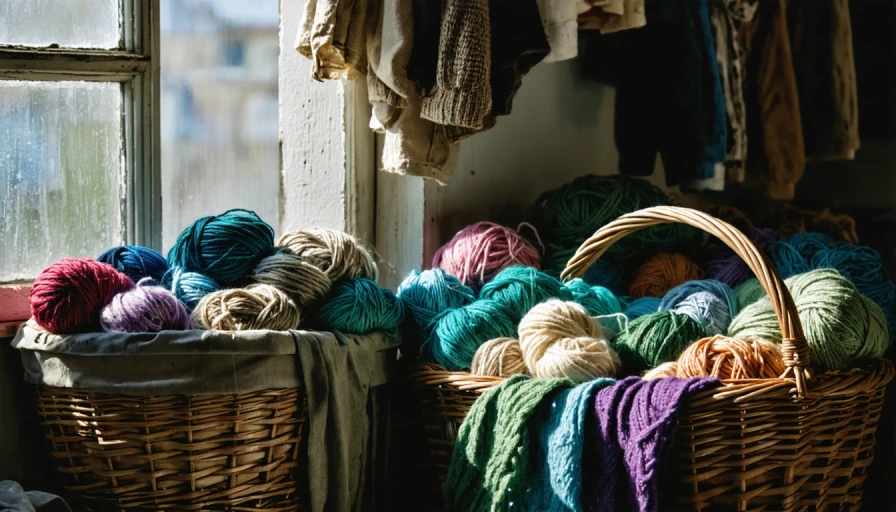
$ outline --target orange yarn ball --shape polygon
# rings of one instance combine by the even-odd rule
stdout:
[[[708,376],[727,379],[776,378],[783,374],[785,370],[780,346],[775,343],[760,339],[742,340],[719,335],[700,339],[688,347],[680,356],[677,362],[677,377],[697,377]]]
[[[702,272],[695,262],[680,254],[676,253],[659,253],[645,261],[642,265],[635,270],[632,283],[629,288],[629,294],[634,297],[654,297],[661,298],[671,289],[685,282],[702,277]]]

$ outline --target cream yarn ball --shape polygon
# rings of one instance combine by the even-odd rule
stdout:
[[[614,377],[621,366],[620,359],[603,335],[600,325],[579,304],[553,299],[537,305],[528,312],[519,324],[518,330],[520,345],[525,363],[532,375],[537,378],[567,378],[574,382],[585,382],[600,377]]]
[[[528,373],[524,360],[520,343],[516,338],[503,337],[494,339],[486,342],[479,347],[475,353],[471,367],[471,373],[475,375],[487,376],[506,377],[516,374]]]

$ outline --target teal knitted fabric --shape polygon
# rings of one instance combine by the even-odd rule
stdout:
[[[521,510],[542,511],[579,512],[583,511],[582,500],[582,489],[583,481],[582,462],[584,450],[586,417],[593,403],[595,394],[599,389],[615,384],[615,379],[602,378],[581,384],[572,389],[564,390],[555,397],[551,405],[550,416],[542,426],[534,425],[533,431],[540,432],[538,454],[534,457],[535,463],[530,469],[527,479],[525,506]]]
[[[461,427],[455,444],[445,489],[445,500],[449,510],[461,512],[506,511],[515,504],[518,508],[525,486],[527,468],[537,462],[530,460],[530,444],[535,435],[530,420],[542,402],[548,403],[554,393],[570,386],[570,382],[564,379],[531,379],[522,375],[514,375],[478,399],[474,404]]]

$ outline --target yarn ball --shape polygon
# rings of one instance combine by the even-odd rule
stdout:
[[[335,286],[328,300],[317,313],[318,320],[329,329],[349,334],[364,334],[376,331],[385,331],[394,335],[404,318],[403,304],[393,292],[380,286],[374,281],[364,278],[344,280]]]
[[[421,350],[424,356],[452,371],[469,370],[476,351],[484,342],[497,338],[511,337],[516,334],[518,322],[512,318],[512,314],[504,304],[493,300],[479,299],[464,307],[447,310],[434,319],[434,328]]]
[[[442,268],[422,271],[413,270],[402,282],[398,288],[397,295],[404,305],[418,327],[424,331],[424,337],[428,335],[429,328],[434,318],[443,311],[468,305],[475,300],[475,294],[472,289],[466,286],[456,277],[446,272]]]
[[[831,247],[837,244],[831,236],[813,232],[802,232],[769,244],[765,247],[765,251],[776,268],[780,276],[785,279],[798,274],[802,274],[812,270],[812,259],[817,252]]]
[[[777,378],[785,372],[782,352],[779,345],[766,340],[757,339],[751,340],[743,340],[717,335],[698,340],[686,348],[677,361],[677,377],[702,377],[706,376],[727,379]]]
[[[332,282],[324,271],[300,257],[285,251],[279,250],[272,255],[262,259],[256,267],[252,276],[253,281],[274,286],[287,293],[300,308],[310,305],[324,298],[330,290]]]
[[[886,321],[883,311],[869,299],[861,294],[851,282],[833,269],[820,269],[790,277],[785,282],[793,297],[809,347],[811,367],[822,371],[843,369],[870,359],[876,359],[882,356],[888,344],[888,333]],[[733,320],[728,332],[729,336],[741,339],[764,339],[780,343],[782,336],[770,299],[765,297],[743,309]]]
[[[219,283],[227,285],[236,283],[250,275],[259,261],[273,252],[273,228],[263,221],[253,212],[241,209],[232,209],[218,216],[204,217],[196,221],[181,233],[168,255],[169,267],[180,267],[186,271],[199,273],[210,277]]]
[[[325,272],[333,283],[346,279],[364,278],[372,280],[376,280],[378,274],[376,262],[370,253],[359,240],[352,236],[343,232],[327,229],[311,229],[286,233],[280,236],[276,245],[285,250],[310,262]]]
[[[736,315],[739,311],[736,298],[733,290],[725,283],[712,279],[702,279],[689,281],[673,288],[663,297],[660,305],[659,310],[664,311],[673,309],[690,296],[700,292],[710,293],[721,301],[725,305],[730,316]]]
[[[703,273],[695,263],[683,255],[676,253],[658,253],[647,260],[634,271],[632,283],[629,288],[629,294],[634,297],[662,297],[671,289],[686,282],[700,278]]]
[[[621,358],[634,373],[640,373],[640,369],[653,368],[663,363],[676,360],[686,347],[695,341],[706,336],[705,327],[687,315],[670,311],[662,311],[639,317],[629,323],[628,328],[619,333],[615,340],[615,347]]]
[[[593,316],[600,316],[614,314],[622,312],[622,307],[619,301],[609,289],[601,286],[591,286],[582,279],[576,278],[562,284],[569,292],[573,301],[583,306],[588,313]]]
[[[86,332],[97,332],[101,330],[100,315],[103,308],[112,300],[115,295],[134,287],[133,281],[110,265],[86,258],[61,259],[43,270],[33,283],[29,296],[30,311],[35,322],[50,333],[67,334]]]
[[[754,303],[767,295],[761,283],[755,277],[737,286],[734,291],[739,311]]]
[[[720,246],[706,261],[703,267],[708,277],[722,282],[731,287],[735,287],[749,279],[754,278],[754,273],[743,259],[727,246]],[[751,228],[744,232],[756,246],[761,249],[776,240],[776,234],[773,229]]]
[[[283,292],[275,287],[265,284],[253,284],[241,289],[226,289],[210,293],[201,300],[192,313],[192,323],[195,328],[222,330],[268,330],[283,331],[297,328],[301,322],[300,311],[294,302]]]
[[[604,337],[600,326],[580,304],[553,299],[537,305],[528,312],[519,325],[519,339],[524,361],[533,376],[537,378],[566,378],[575,383],[585,382],[600,377],[614,377],[622,364],[618,356]]]
[[[169,268],[167,260],[160,254],[152,249],[136,246],[119,246],[107,250],[97,258],[98,261],[109,264],[136,282],[148,277],[159,283]]]
[[[525,374],[527,371],[519,341],[514,338],[506,337],[487,341],[476,350],[473,359],[470,373],[483,376],[508,377],[515,374]]]
[[[670,361],[662,364],[646,372],[643,376],[643,380],[651,380],[659,378],[678,377],[678,361]]]
[[[546,253],[544,260],[544,267],[561,271],[580,245],[598,229],[622,215],[647,207],[670,204],[670,199],[663,191],[646,180],[618,174],[607,176],[588,175],[580,177],[556,189],[543,193],[528,209],[527,218],[544,237]],[[640,230],[621,239],[610,247],[606,254],[610,258],[621,260],[667,248],[682,245],[693,238],[695,230],[691,227],[676,223],[666,223]]]
[[[163,283],[186,307],[191,312],[195,309],[199,302],[207,295],[220,289],[219,284],[209,277],[195,272],[187,272],[179,267],[173,267],[163,278]]]
[[[629,302],[623,312],[626,316],[630,320],[649,314],[658,312],[661,303],[661,299],[653,297],[640,297]]]
[[[615,295],[622,295],[626,294],[629,286],[623,267],[604,258],[598,260],[588,268],[582,278],[587,283],[592,286],[602,286],[608,289]]]
[[[511,266],[501,271],[490,281],[483,286],[479,294],[480,299],[489,299],[503,304],[511,314],[515,322],[519,322],[528,311],[537,304],[552,298],[558,298],[569,301],[572,297],[571,292],[557,279],[533,267]]]
[[[468,226],[456,233],[452,239],[437,251],[433,260],[432,268],[440,268],[457,277],[466,285],[477,288],[489,281],[505,268],[518,265],[540,269],[540,259],[538,250],[515,230],[490,222],[480,222]]]
[[[190,326],[190,316],[184,305],[168,290],[160,286],[151,286],[147,283],[153,278],[145,278],[134,288],[120,293],[114,296],[111,302],[102,309],[101,316],[101,326],[105,332],[125,332],[130,333],[157,332],[167,330],[187,330]]]
[[[726,332],[732,318],[729,312],[728,305],[716,296],[708,292],[698,292],[689,296],[677,304],[671,311],[687,315],[701,324],[704,328],[708,336],[718,335]]]

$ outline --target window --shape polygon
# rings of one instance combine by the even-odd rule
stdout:
[[[62,257],[95,257],[112,245],[127,243],[157,246],[161,243],[159,186],[155,162],[153,75],[151,3],[143,0],[0,0],[0,283],[32,280],[44,266]]]

